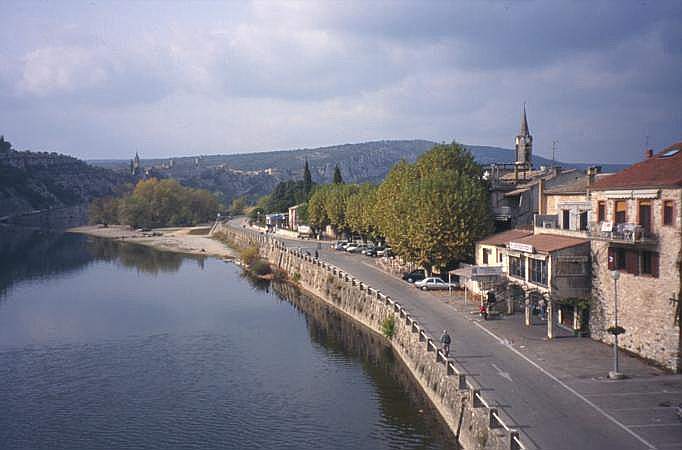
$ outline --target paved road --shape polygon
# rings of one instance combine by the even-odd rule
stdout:
[[[623,382],[595,381],[588,383],[560,373],[556,375],[515,346],[498,337],[473,316],[457,311],[434,295],[418,291],[406,283],[385,273],[371,263],[369,258],[334,251],[323,245],[319,257],[333,264],[393,298],[405,307],[433,337],[437,338],[443,329],[448,329],[453,338],[453,354],[458,363],[481,384],[485,398],[502,407],[537,448],[562,450],[645,449],[649,448],[670,449],[682,449],[682,425],[670,414],[671,408],[661,412],[660,420],[642,422],[642,413],[650,417],[650,400],[638,410],[637,398],[625,397],[635,389],[642,396],[669,394],[682,403],[682,385],[679,377],[672,377],[674,388],[668,392],[661,392],[644,384],[636,388]],[[280,239],[288,245],[307,249],[313,253],[317,243]],[[633,408],[615,408],[608,402],[616,402],[615,406],[629,406]],[[618,410],[623,412],[616,415],[612,410]]]

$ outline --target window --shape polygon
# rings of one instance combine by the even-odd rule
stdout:
[[[606,219],[606,203],[603,201],[599,201],[598,204],[598,216],[597,221],[600,222],[604,222]]]
[[[625,270],[626,266],[626,249],[612,247],[608,249],[608,270]]]
[[[566,230],[570,229],[570,210],[562,210],[562,228]]]
[[[488,249],[483,249],[482,252],[482,264],[487,265],[489,264],[489,260],[490,250]]]
[[[585,262],[577,261],[562,261],[557,264],[556,276],[576,276],[585,275]]]
[[[639,205],[639,223],[645,231],[651,231],[651,200],[640,200]]]
[[[515,277],[525,279],[525,257],[508,256],[509,266],[509,274]]]
[[[659,276],[658,272],[659,266],[659,254],[654,252],[644,251],[641,258],[641,273],[655,277]]]
[[[636,250],[621,248],[609,248],[608,253],[608,266],[609,270],[620,270],[633,275],[645,274],[651,276],[658,277],[659,269],[659,257],[658,253],[646,251],[640,252]]]
[[[626,201],[622,200],[616,200],[614,207],[614,223],[618,224],[622,223],[626,223],[627,216],[626,213],[627,206]]]
[[[547,262],[544,260],[530,259],[530,281],[538,284],[546,286],[547,284]]]
[[[673,201],[669,200],[665,200],[663,203],[663,224],[666,225],[674,225],[673,206]]]
[[[498,262],[501,263],[503,262],[503,253],[499,251],[498,252]]]
[[[579,230],[583,231],[588,229],[588,212],[586,211],[581,211],[579,217]]]

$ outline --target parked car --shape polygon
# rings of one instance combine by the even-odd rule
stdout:
[[[409,283],[413,283],[417,281],[425,279],[425,275],[423,270],[414,270],[416,271],[409,272],[404,274],[402,278]]]
[[[362,252],[365,255],[369,257],[376,257],[377,255],[377,251],[375,247],[370,247],[368,248]]]
[[[422,280],[416,281],[414,284],[416,288],[424,290],[440,290],[452,288],[456,288],[458,284],[454,283],[448,283],[437,277],[427,277]]]
[[[366,244],[355,244],[348,246],[346,249],[347,252],[352,253],[359,253],[364,249],[366,248]]]
[[[367,254],[369,253],[367,252],[371,253],[376,251],[376,248],[374,244],[368,243],[361,251],[362,254],[364,255],[371,256]]]
[[[332,244],[332,248],[333,248],[336,250],[341,251],[345,250],[344,247],[344,246],[348,244],[348,243],[349,242],[341,240],[343,241],[337,241],[336,243]]]
[[[392,251],[391,247],[387,247],[383,248],[384,247],[380,248],[377,248],[376,252],[376,256],[381,257],[385,257],[392,256]]]

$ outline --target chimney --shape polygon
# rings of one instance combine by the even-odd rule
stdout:
[[[588,186],[593,184],[595,180],[597,174],[601,173],[601,166],[592,166],[587,169],[588,181]]]
[[[651,149],[647,149],[645,152],[646,159],[653,157],[653,150]]]

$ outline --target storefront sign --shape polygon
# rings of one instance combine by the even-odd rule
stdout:
[[[476,266],[472,268],[472,276],[498,276],[502,274],[502,266]]]
[[[523,243],[509,242],[508,247],[509,249],[526,253],[534,253],[534,248],[532,245]]]

